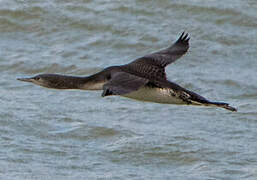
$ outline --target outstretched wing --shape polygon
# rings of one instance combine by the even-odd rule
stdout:
[[[144,85],[149,82],[149,80],[141,77],[124,72],[117,72],[115,73],[114,73],[110,80],[105,84],[104,83],[103,90],[104,90],[102,94],[103,98],[104,96],[113,95],[121,95],[129,93],[137,90]]]
[[[163,68],[169,64],[175,61],[186,53],[189,48],[189,41],[190,37],[186,34],[183,32],[177,41],[169,47],[163,50],[147,55],[140,58],[132,62],[133,63],[140,63],[155,65]]]

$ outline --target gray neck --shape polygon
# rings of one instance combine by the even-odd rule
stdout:
[[[46,77],[42,80],[44,81],[39,81],[39,85],[49,88],[58,89],[79,89],[81,88],[83,84],[85,84],[88,78],[86,77],[81,77],[71,76],[55,74],[47,74],[45,75]]]
[[[113,73],[118,72],[124,70],[119,66],[111,66],[97,73],[90,76],[85,77],[71,76],[55,74],[45,74],[41,75],[41,76],[43,80],[34,82],[34,83],[48,88],[59,89],[72,89],[93,90],[102,90],[105,83],[109,81]]]
[[[115,67],[109,67],[100,72],[97,73],[90,76],[84,77],[71,76],[55,74],[46,74],[47,78],[45,78],[45,82],[44,82],[38,85],[44,86],[49,88],[60,89],[73,89],[92,90],[101,90],[103,89],[103,85],[110,79],[111,73],[115,70],[116,72],[117,68]]]

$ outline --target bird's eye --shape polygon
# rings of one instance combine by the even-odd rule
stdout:
[[[35,77],[34,79],[38,81],[40,78],[41,77]]]

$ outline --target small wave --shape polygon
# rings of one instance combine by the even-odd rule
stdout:
[[[30,7],[32,8],[22,9],[14,9],[16,10],[10,9],[0,9],[0,31],[3,32],[25,32],[38,31],[39,29],[37,22],[44,16],[42,15],[46,12],[41,8],[37,7]]]
[[[24,62],[22,61],[10,65],[6,65],[2,67],[5,70],[11,70],[17,72],[21,72],[27,74],[45,73],[68,73],[75,70],[76,69],[78,69],[76,65],[64,66],[60,65],[56,63],[51,64],[44,66],[46,65],[39,65],[35,66],[31,65],[32,66],[26,66],[28,65]]]
[[[143,15],[150,16],[154,16],[154,12],[146,8],[138,8],[140,7],[132,8],[131,7],[124,5],[126,4],[121,4],[121,5],[117,7],[114,7],[110,10],[115,11],[125,13],[136,15]]]
[[[257,99],[257,93],[243,93],[239,95],[237,95],[238,100],[239,99]]]
[[[239,14],[235,16],[226,17],[228,16],[219,18],[216,20],[216,24],[219,25],[228,24],[228,23],[234,26],[249,27],[251,27],[256,28],[257,26],[256,19],[253,17],[241,14]]]
[[[181,3],[177,2],[179,3],[173,3],[168,6],[173,9],[186,11],[194,15],[199,15],[199,12],[213,16],[216,16],[227,15],[235,16],[241,13],[236,11],[237,10],[226,8],[220,8],[213,6],[209,6],[205,5],[193,4]]]
[[[70,138],[70,139],[89,140],[102,139],[111,137],[115,137],[120,135],[123,134],[122,132],[112,128],[102,127],[90,127],[82,123],[73,123],[74,125],[58,128],[58,130],[55,130],[48,133],[51,134],[55,136],[55,137],[66,138],[64,139]]]
[[[237,88],[241,88],[242,87],[241,83],[238,82],[234,80],[229,79],[217,80],[209,80],[201,79],[199,80],[207,84],[217,84],[229,86]]]
[[[20,10],[18,9],[14,10],[8,9],[4,9],[0,10],[0,16],[3,17],[7,17],[15,19],[24,20],[36,19],[40,17],[39,14],[44,13],[43,9],[38,7],[31,7],[33,8],[29,8]]]
[[[102,69],[96,68],[91,68],[81,69],[79,68],[75,65],[70,65],[66,66],[55,63],[44,65],[40,64],[36,66],[32,65],[30,65],[28,66],[26,62],[20,61],[21,62],[17,62],[10,65],[2,65],[0,68],[1,71],[12,71],[18,73],[16,72],[27,74],[47,73],[61,73],[65,74],[82,75],[89,75],[96,72],[101,70]]]
[[[91,129],[90,129],[88,133],[90,137],[95,139],[96,138],[102,138],[112,136],[116,136],[120,134],[121,134],[121,132],[116,130],[112,128],[100,127],[95,127]]]
[[[24,31],[26,29],[21,25],[20,25],[16,22],[15,21],[5,17],[0,17],[0,32],[14,32],[18,30],[20,31]]]

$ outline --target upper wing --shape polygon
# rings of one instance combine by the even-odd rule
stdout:
[[[154,65],[158,66],[163,68],[169,64],[175,61],[179,58],[186,53],[189,47],[189,41],[190,37],[188,37],[188,34],[186,34],[183,32],[179,38],[174,44],[167,48],[163,50],[147,55],[140,58],[132,62],[133,63],[142,63]]]
[[[121,95],[129,93],[137,90],[144,85],[149,82],[149,80],[144,78],[139,77],[135,75],[130,74],[125,72],[117,72],[111,77],[110,81],[105,84],[104,83],[102,96],[115,95]]]

